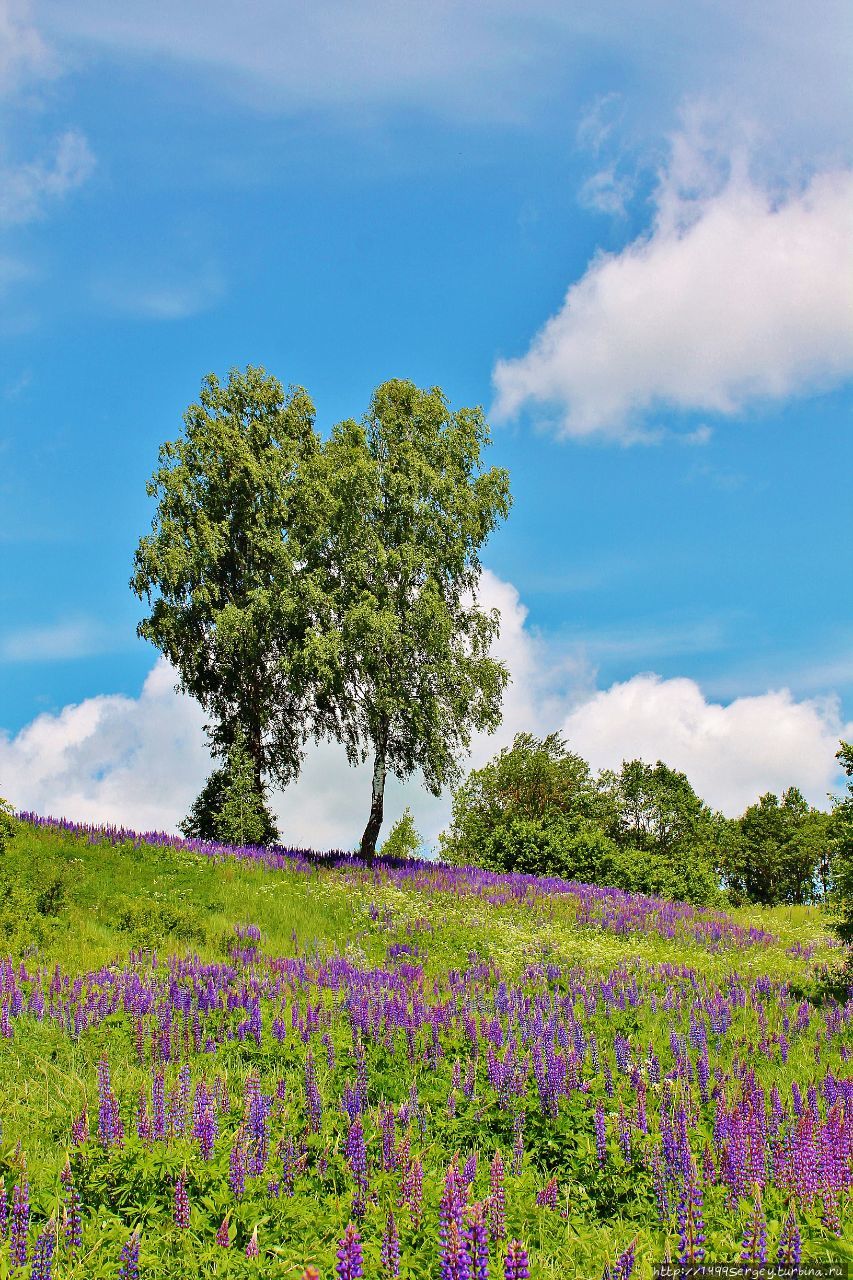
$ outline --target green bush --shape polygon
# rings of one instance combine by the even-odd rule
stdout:
[[[423,842],[415,826],[413,815],[407,805],[399,820],[392,827],[379,852],[382,858],[404,859],[414,857]]]

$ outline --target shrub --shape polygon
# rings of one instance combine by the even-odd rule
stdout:
[[[412,857],[417,853],[422,843],[422,839],[415,826],[413,815],[407,805],[402,815],[392,827],[380,850],[380,856],[384,858],[404,859]]]

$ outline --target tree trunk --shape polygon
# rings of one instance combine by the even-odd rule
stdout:
[[[384,811],[384,788],[387,774],[384,744],[377,748],[373,774],[372,791],[372,799],[370,815],[362,837],[359,853],[362,859],[372,860],[376,851],[376,844],[382,824]]]

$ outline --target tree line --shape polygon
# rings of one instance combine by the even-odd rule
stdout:
[[[768,792],[733,820],[715,811],[697,795],[686,775],[661,762],[625,761],[619,771],[605,770],[594,776],[587,762],[569,748],[558,732],[541,739],[524,732],[482,768],[473,770],[454,796],[451,826],[440,837],[443,858],[499,871],[558,876],[707,905],[718,903],[775,905],[825,902],[831,896],[839,873],[839,856],[851,814],[843,804],[828,813],[810,806],[794,785],[779,796]]]

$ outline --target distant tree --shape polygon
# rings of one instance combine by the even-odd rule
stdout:
[[[224,766],[214,770],[181,826],[182,833],[187,837],[238,845],[254,844],[267,845],[278,839],[278,830],[263,795],[257,789],[253,763],[246,749],[242,734],[238,730]]]
[[[422,839],[417,830],[411,810],[407,806],[399,819],[392,827],[380,850],[380,854],[383,858],[406,859],[416,855],[422,843]]]
[[[266,778],[285,784],[297,775],[311,721],[310,679],[304,663],[304,638],[310,626],[300,585],[303,558],[291,530],[304,514],[299,508],[305,497],[302,468],[319,450],[312,403],[304,389],[292,388],[288,393],[260,367],[232,371],[223,386],[212,373],[203,382],[199,399],[184,415],[184,433],[178,440],[164,444],[147,493],[158,500],[151,533],[139,541],[131,587],[151,607],[137,631],[161,650],[176,669],[181,689],[195,697],[211,719],[207,727],[214,754],[226,757],[239,729],[244,735],[260,798]]]
[[[727,884],[736,898],[765,905],[808,903],[826,895],[830,882],[828,855],[831,843],[830,816],[812,808],[796,787],[789,787],[780,798],[767,792],[736,821],[738,836],[731,845],[724,873]]]
[[[600,873],[621,887],[710,906],[724,900],[717,865],[722,830],[719,818],[697,795],[686,776],[659,760],[654,766],[640,760],[624,761],[620,772],[603,771],[598,780],[605,808],[605,830],[620,852]]]
[[[594,879],[603,858],[614,849],[602,830],[600,797],[586,761],[569,750],[558,732],[541,739],[529,733],[516,734],[512,747],[504,749],[483,767],[472,771],[454,795],[451,827],[440,836],[442,856],[450,862],[483,866],[493,870]]]
[[[433,795],[459,775],[458,757],[469,745],[472,731],[496,728],[508,671],[489,654],[500,624],[497,612],[484,610],[477,601],[481,546],[510,506],[507,472],[497,468],[483,470],[480,457],[490,438],[481,409],[451,411],[440,388],[421,390],[409,381],[392,380],[376,388],[364,422],[346,421],[336,425],[314,469],[315,535],[306,532],[306,604],[315,622],[308,644],[318,689],[317,706],[326,733],[344,744],[351,764],[372,757],[373,769],[370,814],[359,846],[362,857],[372,858],[383,820],[385,783],[389,772],[403,779],[419,769]]]
[[[837,803],[833,815],[835,843],[834,872],[834,891],[832,896],[833,928],[841,940],[847,944],[853,943],[853,744],[842,741],[836,756],[848,778],[846,796]]]
[[[12,837],[15,833],[17,827],[17,823],[11,807],[5,800],[0,797],[0,855],[4,854]]]

